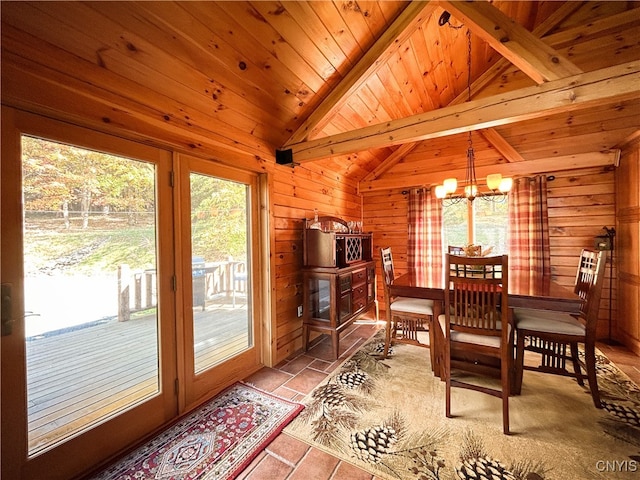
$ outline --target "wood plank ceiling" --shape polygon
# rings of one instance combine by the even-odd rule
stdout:
[[[496,170],[516,175],[565,168],[613,164],[617,147],[640,130],[640,3],[628,1],[500,1],[486,2],[319,1],[192,2],[2,2],[2,103],[85,121],[143,139],[162,138],[169,146],[259,168],[274,160],[275,149],[290,150],[296,163],[313,161],[359,184],[361,191],[437,183],[446,175],[464,170],[467,132],[472,129],[479,177]],[[471,30],[471,102],[467,103],[467,29]],[[452,13],[448,24],[438,25],[443,11]]]

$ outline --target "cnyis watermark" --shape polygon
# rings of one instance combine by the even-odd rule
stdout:
[[[636,460],[598,460],[596,463],[596,470],[599,472],[640,472],[640,463]]]

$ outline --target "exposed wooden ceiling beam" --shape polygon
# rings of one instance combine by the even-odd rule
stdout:
[[[303,141],[315,128],[320,127],[322,121],[327,119],[328,115],[335,109],[340,107],[350,94],[362,85],[373,71],[390,58],[404,41],[412,35],[426,20],[436,6],[433,2],[412,1],[403,11],[383,34],[322,102],[294,133],[283,148],[287,148],[287,145]]]
[[[463,92],[454,99],[449,105],[454,105],[466,102],[469,95],[473,98],[476,94],[493,81],[512,64],[503,57],[475,81],[471,86],[470,92]],[[570,15],[584,3],[576,1],[564,4],[535,28],[532,33],[536,37],[542,37]],[[417,143],[403,145],[382,162],[379,166],[365,177],[362,181],[369,181],[378,177],[400,161],[402,157],[414,149],[419,144]],[[524,160],[516,150],[494,129],[486,129],[482,131],[489,142],[491,137],[498,142],[494,147],[504,155],[509,161],[520,161]]]
[[[579,8],[585,2],[567,2],[546,19],[531,32],[537,37],[543,37],[554,28]],[[509,68],[513,64],[503,57],[487,70],[472,84],[471,93],[472,98],[480,91],[484,89],[487,85],[491,83]],[[466,101],[466,96],[463,93],[456,98],[456,100]],[[549,43],[546,36],[543,41],[557,49],[555,43]]]
[[[527,88],[428,112],[323,138],[291,145],[290,150],[294,162],[298,163],[367,150],[446,136],[486,128],[518,122],[628,99],[636,99],[640,94],[640,62],[635,61],[624,64],[593,71]]]
[[[506,66],[508,66],[507,59],[511,59],[512,63],[539,84],[546,80],[565,78],[566,72],[571,71],[575,74],[582,73],[581,69],[562,57],[554,50],[538,38],[576,9],[575,2],[566,2],[570,5],[566,9],[558,11],[551,21],[548,19],[532,32],[529,32],[490,4],[475,2],[473,8],[468,8],[469,4],[460,7],[456,1],[455,11],[468,22],[475,33],[488,41],[489,45],[502,54]],[[487,141],[510,162],[521,162],[525,160],[512,145],[507,142],[495,129],[491,128],[480,132]],[[526,41],[522,46],[527,46],[526,56],[522,56],[522,51],[518,51],[519,43],[505,42],[503,38],[497,39],[501,29],[506,32],[513,31],[516,37]],[[542,48],[544,58],[561,58],[562,62],[552,61],[550,74],[537,70],[539,53]],[[457,103],[463,101],[460,94],[453,102]],[[495,22],[494,28],[490,31],[484,29]],[[504,55],[503,49],[509,50],[511,55]],[[497,75],[496,71],[490,76],[493,81]],[[443,2],[450,6],[452,2]],[[535,61],[527,61],[528,57]],[[534,72],[533,76],[527,72]],[[495,44],[498,39],[500,44]]]
[[[614,165],[617,157],[617,150],[587,153],[524,161],[500,165],[500,173],[504,176],[519,176],[573,169],[585,168]],[[359,182],[359,193],[370,192],[391,189],[400,187],[405,188],[420,186],[428,186],[440,183],[447,177],[453,177],[464,178],[465,172],[464,168],[455,170],[439,171],[401,177],[395,176],[373,180],[369,182]],[[495,166],[476,166],[476,173],[479,178],[495,172]]]
[[[637,141],[640,137],[640,130],[636,130],[630,135],[625,138],[618,146],[619,148],[623,148],[635,141]]]
[[[498,9],[486,1],[472,2],[462,2],[442,1],[441,4],[495,50],[530,77],[538,84],[579,74],[583,71],[522,26],[508,17]]]
[[[521,162],[525,160],[520,154],[497,130],[492,128],[488,129],[480,130],[481,135],[501,154],[503,155],[508,162]]]
[[[363,180],[371,180],[377,178],[390,169],[397,163],[406,155],[417,146],[417,143],[408,143],[403,145],[402,145],[386,158],[385,161],[367,175]]]
[[[563,48],[573,44],[577,41],[584,41],[610,33],[620,32],[634,26],[640,25],[640,8],[632,8],[606,17],[595,19],[591,19],[583,24],[577,25],[552,34],[544,38],[545,43],[551,45],[556,49]],[[568,2],[564,5],[570,5],[577,2]]]

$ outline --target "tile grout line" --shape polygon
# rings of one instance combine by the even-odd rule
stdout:
[[[310,454],[312,448],[310,445],[305,453],[298,462],[293,468],[291,472],[285,477],[285,480],[289,479],[296,473],[298,469]]]

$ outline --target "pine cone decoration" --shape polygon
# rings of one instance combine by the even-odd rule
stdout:
[[[462,480],[476,479],[499,480],[516,480],[516,477],[510,472],[500,463],[494,460],[489,457],[483,456],[484,457],[474,458],[464,461],[463,463],[456,467],[457,476]]]
[[[374,348],[372,349],[372,353],[381,355],[385,352],[384,351],[385,342],[381,342],[376,344]],[[389,345],[388,355],[392,355],[394,353],[393,349],[393,345]]]
[[[351,434],[351,446],[357,457],[362,460],[369,463],[378,463],[382,460],[382,455],[389,452],[393,446],[398,440],[395,429],[385,426],[378,426]]]
[[[602,404],[605,410],[606,410],[624,423],[640,427],[640,416],[638,411],[621,404],[613,403],[602,401]]]
[[[355,389],[359,387],[367,381],[369,377],[367,373],[361,370],[357,370],[353,371],[346,371],[341,373],[337,375],[336,380],[339,384],[344,386],[350,389]]]
[[[327,384],[317,389],[313,392],[313,397],[319,399],[322,403],[331,407],[338,407],[343,405],[346,401],[346,397],[342,390],[342,386],[335,384]]]

